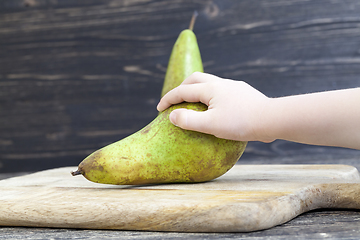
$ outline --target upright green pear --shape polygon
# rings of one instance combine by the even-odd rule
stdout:
[[[178,86],[190,75],[195,72],[203,72],[203,68],[201,56],[197,42],[197,38],[192,30],[195,20],[197,13],[195,12],[192,18],[189,28],[182,31],[178,37],[174,45],[171,53],[163,86],[161,96],[162,97],[168,92]]]
[[[246,142],[221,139],[211,135],[182,129],[173,125],[169,120],[169,115],[172,110],[179,108],[185,108],[200,111],[207,111],[207,106],[201,103],[181,103],[170,107],[161,113],[149,124],[137,132],[123,139],[94,152],[82,161],[78,166],[78,170],[71,174],[76,175],[81,174],[88,180],[99,183],[124,185],[166,183],[204,182],[217,178],[229,170],[237,161],[242,154],[246,146]],[[181,32],[173,48],[169,62],[162,92],[162,96],[175,87],[181,84],[184,79],[195,71],[203,71],[201,58],[195,35],[192,30],[188,29]]]
[[[178,86],[190,75],[195,72],[203,72],[203,68],[202,63],[200,52],[198,46],[196,37],[192,30],[186,29],[181,32],[174,46],[170,57],[168,66],[161,94],[161,98],[168,92],[174,88]]]

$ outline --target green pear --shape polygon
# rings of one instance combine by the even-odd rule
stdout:
[[[202,182],[211,180],[222,175],[230,169],[237,161],[243,152],[246,144],[244,142],[220,139],[212,135],[185,130],[175,126],[169,121],[169,115],[171,111],[177,108],[186,108],[199,111],[203,111],[207,109],[206,105],[199,103],[183,103],[172,106],[164,111],[148,125],[139,131],[119,141],[109,145],[93,153],[80,163],[78,170],[83,176],[92,182],[123,185],[165,183],[188,182]]]
[[[197,13],[194,13],[190,25],[189,29],[183,30],[178,37],[173,47],[170,57],[167,69],[163,86],[161,96],[162,97],[168,92],[178,86],[190,75],[195,72],[203,72],[203,68],[201,56],[199,48],[197,42],[197,38],[192,30],[195,20]]]
[[[88,180],[99,183],[123,185],[190,182],[202,182],[212,180],[226,173],[237,161],[245,150],[246,142],[221,139],[211,135],[193,131],[185,130],[173,125],[169,120],[170,112],[178,108],[185,108],[200,111],[207,111],[207,106],[201,103],[181,103],[170,107],[161,113],[149,124],[137,132],[123,139],[94,152],[82,161],[78,166],[78,170],[71,174],[76,175],[82,174]],[[203,68],[200,54],[195,35],[192,30],[188,29],[181,32],[175,44],[170,58],[162,91],[162,95],[180,84],[188,76],[196,71],[202,72]]]

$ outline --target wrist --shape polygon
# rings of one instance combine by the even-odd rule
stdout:
[[[254,135],[257,141],[268,143],[272,142],[277,139],[276,129],[279,121],[277,119],[277,99],[273,98],[269,98],[267,97],[263,102],[259,111],[258,117],[257,117],[255,126],[257,126],[254,130]]]

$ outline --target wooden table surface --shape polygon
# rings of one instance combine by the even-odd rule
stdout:
[[[13,227],[0,227],[0,239],[99,239],[285,239],[360,239],[360,210],[325,209],[307,212],[284,224],[267,230],[247,233],[181,233],[134,231],[89,230],[67,229],[35,228]],[[349,159],[342,161],[345,164],[349,163],[349,166],[360,159],[355,157],[353,160]],[[306,159],[314,164],[321,164],[325,160]],[[284,163],[284,159],[273,159],[274,164],[279,164]],[[0,174],[0,179],[11,177],[11,174]],[[354,166],[360,169],[360,163]],[[289,164],[289,158],[285,163]],[[19,175],[19,173],[13,175]]]
[[[318,1],[288,0],[243,0],[180,0],[168,1],[146,0],[80,0],[76,1],[54,0],[1,0],[0,5],[0,178],[51,168],[76,165],[91,152],[137,131],[148,123],[157,115],[156,108],[171,49],[180,31],[187,28],[193,11],[197,10],[199,14],[194,30],[197,37],[204,64],[205,71],[227,78],[246,81],[270,97],[360,86],[360,2],[356,0]],[[304,214],[285,224],[265,231],[242,234],[194,234],[54,229],[20,228],[0,228],[0,239],[67,239],[71,238],[134,239],[174,239],[183,238],[202,239],[233,238],[256,239],[262,238],[283,239],[304,238],[308,239],[329,238],[360,239],[360,211],[321,210]],[[350,164],[360,169],[360,151],[338,148],[311,146],[283,141],[276,141],[270,144],[251,142],[239,162],[249,164]]]

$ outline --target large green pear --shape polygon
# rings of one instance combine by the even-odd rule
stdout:
[[[246,143],[244,142],[221,139],[211,135],[182,129],[173,125],[169,120],[169,115],[171,111],[177,108],[186,108],[201,111],[207,110],[207,106],[201,103],[183,103],[172,106],[164,111],[148,125],[139,131],[119,141],[109,145],[93,153],[80,163],[78,170],[84,177],[93,182],[123,185],[186,182],[202,182],[211,180],[222,175],[230,169],[237,161],[244,151]]]
[[[235,164],[244,151],[247,142],[227,140],[218,138],[212,135],[182,129],[173,125],[169,120],[169,113],[176,108],[185,108],[200,111],[207,111],[207,106],[201,103],[183,103],[174,105],[162,112],[149,124],[139,131],[117,142],[111,144],[91,154],[80,163],[77,171],[71,174],[76,175],[81,174],[90,181],[101,183],[124,185],[164,183],[187,182],[202,182],[214,179],[224,174]],[[169,61],[161,96],[181,84],[184,79],[196,71],[203,72],[203,67],[196,37],[192,30],[188,29],[181,32],[173,48]]]

